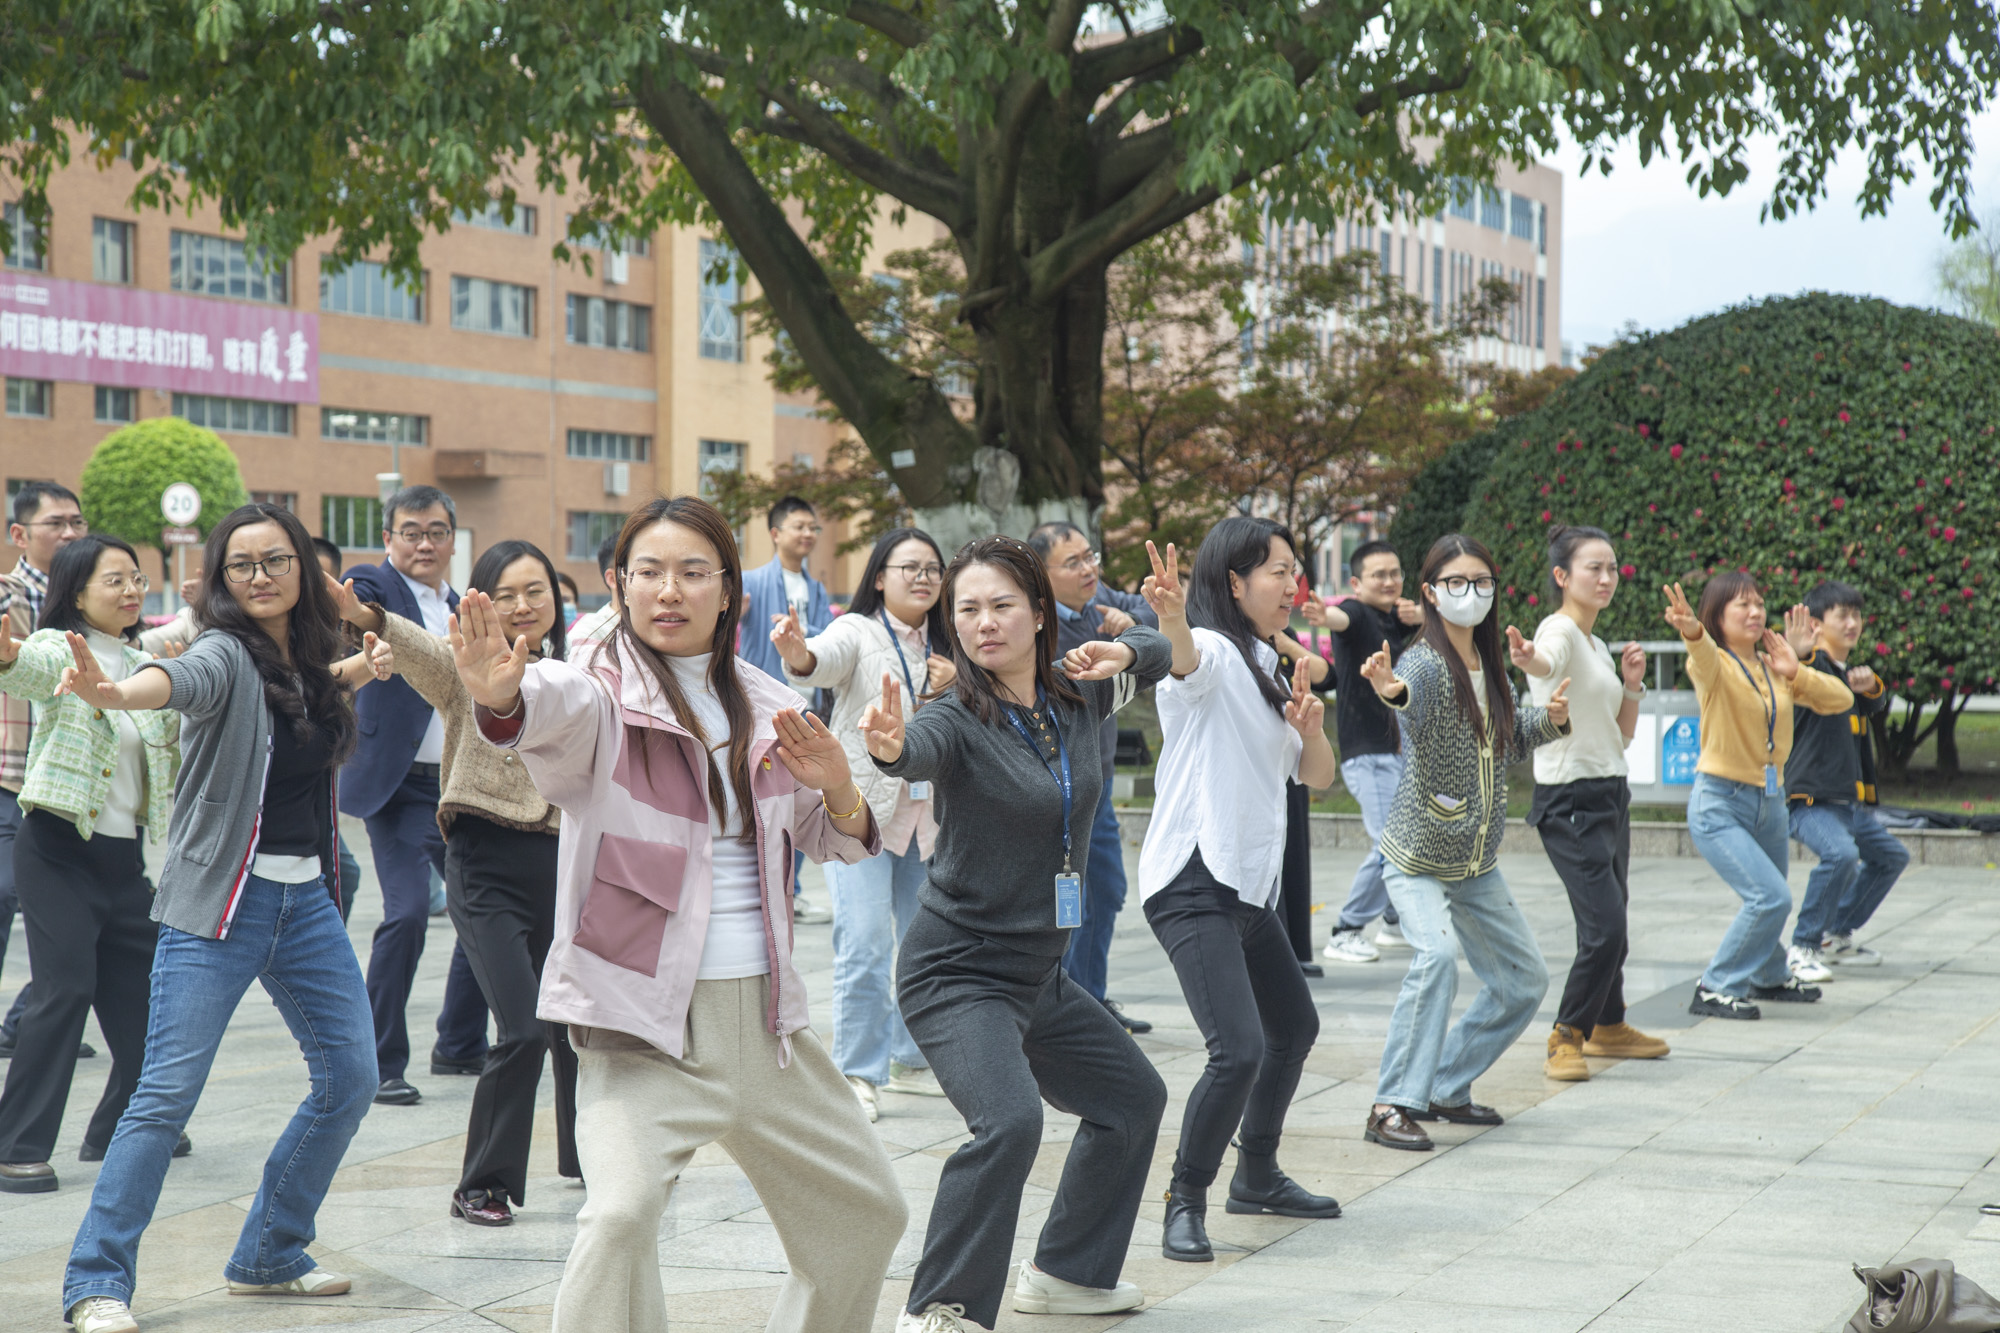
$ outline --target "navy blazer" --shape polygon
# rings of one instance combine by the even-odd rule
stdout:
[[[354,696],[359,745],[343,767],[338,788],[340,811],[364,819],[381,811],[406,777],[435,711],[400,674],[387,680],[372,682]],[[379,565],[359,565],[345,572],[359,598],[422,625],[422,612],[406,581],[386,559]],[[447,590],[447,603],[454,612],[459,602],[458,593]]]
[[[1057,647],[1063,655],[1087,642],[1116,637],[1102,633],[1098,623],[1101,608],[1112,607],[1131,615],[1138,624],[1158,629],[1157,615],[1142,595],[1124,592],[1107,585],[1100,579],[1097,589],[1082,611],[1073,616],[1058,612]],[[1108,784],[1113,776],[1117,723],[1113,716],[1105,718],[1100,739],[1100,753],[1103,783]]]

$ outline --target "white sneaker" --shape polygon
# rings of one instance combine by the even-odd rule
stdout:
[[[932,1303],[922,1314],[911,1314],[906,1310],[899,1313],[895,1333],[986,1333],[985,1326],[965,1317],[963,1304]]]
[[[1364,938],[1360,927],[1346,929],[1336,929],[1322,952],[1325,958],[1332,961],[1350,963],[1363,963],[1376,961],[1381,957],[1378,949]]]
[[[888,1092],[929,1097],[942,1097],[946,1094],[939,1084],[933,1070],[924,1066],[909,1066],[892,1061],[890,1079],[882,1088]]]
[[[824,924],[832,921],[833,915],[831,908],[822,905],[808,893],[801,891],[794,895],[793,910],[793,917],[796,924]]]
[[[319,1268],[315,1268],[297,1278],[283,1283],[267,1284],[251,1284],[229,1280],[227,1286],[230,1295],[287,1295],[328,1296],[349,1294],[352,1284],[350,1278]]]
[[[1106,1314],[1135,1309],[1144,1301],[1143,1292],[1136,1284],[1121,1280],[1111,1290],[1078,1285],[1042,1272],[1028,1260],[1023,1260],[1014,1294],[1013,1308],[1018,1312],[1036,1314]]]
[[[1788,947],[1787,956],[1789,967],[1793,976],[1803,983],[1816,984],[1832,980],[1833,973],[1822,959],[1820,949],[1795,945]]]
[[[66,1321],[79,1333],[137,1333],[139,1326],[131,1314],[126,1302],[108,1297],[89,1297],[80,1301],[67,1312]]]
[[[1825,936],[1821,954],[1822,960],[1827,964],[1856,967],[1875,967],[1882,963],[1882,955],[1871,948],[1853,943],[1852,934]]]
[[[1374,944],[1383,949],[1406,949],[1411,947],[1401,931],[1399,924],[1384,921],[1374,938]]]
[[[876,1123],[879,1117],[879,1107],[878,1092],[876,1086],[860,1076],[847,1076],[847,1081],[854,1091],[863,1109],[867,1119],[871,1124]]]

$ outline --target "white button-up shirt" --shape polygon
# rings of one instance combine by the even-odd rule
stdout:
[[[398,568],[397,572],[415,597],[425,629],[442,638],[447,634],[450,610],[448,585],[443,585],[437,590],[411,578]],[[430,720],[414,758],[414,762],[441,764],[444,748],[444,730],[441,716],[433,709]]]

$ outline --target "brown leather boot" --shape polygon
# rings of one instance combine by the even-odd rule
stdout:
[[[1545,1077],[1560,1081],[1587,1081],[1590,1077],[1590,1070],[1584,1059],[1581,1033],[1575,1028],[1558,1023],[1549,1036],[1544,1071]]]
[[[1650,1059],[1662,1057],[1669,1053],[1670,1047],[1665,1041],[1642,1032],[1621,1021],[1616,1024],[1599,1024],[1593,1028],[1590,1035],[1582,1044],[1582,1053],[1587,1056]]]

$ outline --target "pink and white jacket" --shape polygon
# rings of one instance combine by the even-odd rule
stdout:
[[[482,708],[475,711],[482,734],[496,744],[516,748],[542,796],[561,810],[555,936],[544,967],[537,1011],[544,1020],[626,1032],[679,1059],[684,1053],[685,1025],[709,922],[713,865],[705,757],[691,733],[676,720],[649,672],[616,670],[606,654],[590,653],[582,666],[550,660],[527,667],[519,713],[503,720]],[[790,1059],[790,1035],[809,1026],[806,992],[792,962],[791,872],[795,847],[815,861],[858,862],[881,851],[880,833],[872,821],[865,842],[836,830],[819,793],[800,785],[777,755],[773,715],[800,702],[796,692],[740,661],[736,664],[755,719],[749,754],[766,935],[770,961],[767,1026],[781,1040],[781,1065]]]

